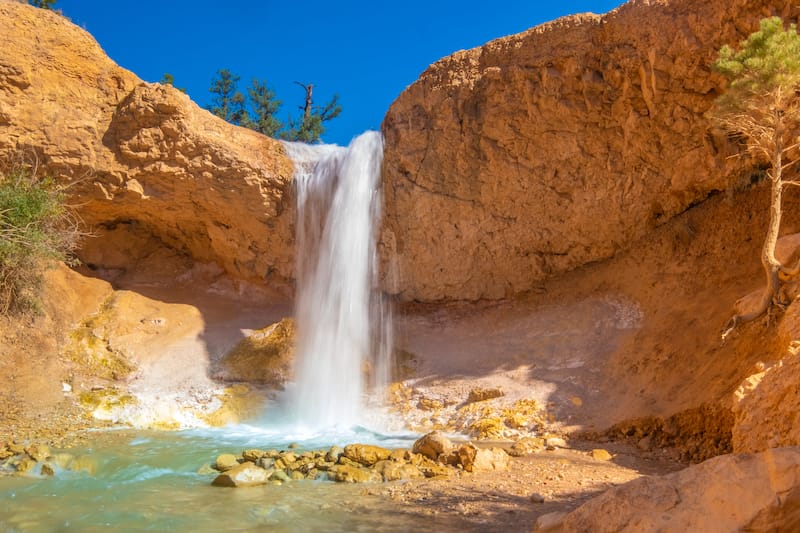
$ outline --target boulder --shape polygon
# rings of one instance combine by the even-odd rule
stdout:
[[[282,389],[285,383],[292,379],[293,372],[295,337],[296,333],[294,320],[286,318],[279,322],[251,332],[219,359],[212,373],[216,379],[251,382]]]
[[[659,477],[643,477],[609,490],[579,507],[563,517],[551,517],[535,531],[561,532],[574,531],[621,532],[656,531],[747,531],[751,532],[800,531],[800,448],[791,447],[768,450],[757,454],[723,455],[675,473]]]
[[[250,462],[244,462],[218,475],[212,482],[212,486],[231,487],[241,487],[261,485],[266,484],[270,479],[272,472],[261,468]]]
[[[391,481],[407,479],[416,479],[424,477],[424,475],[417,466],[411,464],[387,460],[377,462],[374,467],[375,471],[381,474],[384,481]]]
[[[504,450],[500,448],[478,448],[471,443],[462,444],[458,449],[459,460],[465,471],[470,472],[484,470],[504,470],[508,468],[510,459],[508,453]]]
[[[33,459],[37,462],[42,462],[49,458],[51,455],[50,447],[45,444],[33,444],[26,447],[25,452]]]
[[[381,482],[383,478],[381,474],[373,470],[347,465],[337,465],[328,470],[328,475],[338,482],[356,483],[375,482]]]
[[[391,450],[377,446],[361,444],[353,444],[345,446],[343,453],[344,457],[358,464],[366,466],[371,466],[379,461],[388,459],[391,454]]]
[[[453,443],[439,431],[435,431],[425,435],[416,441],[412,448],[412,452],[422,455],[432,460],[438,460],[440,456],[449,454],[453,451],[454,447]]]
[[[720,46],[737,43],[757,28],[762,16],[777,15],[794,21],[795,4],[787,0],[773,2],[672,0],[655,2],[628,2],[603,16],[584,14],[567,17],[444,58],[431,65],[390,107],[381,127],[385,137],[384,190],[386,202],[381,242],[382,262],[395,265],[403,276],[394,276],[385,267],[383,287],[407,300],[495,299],[535,288],[542,281],[589,263],[610,258],[681,212],[740,179],[749,180],[753,161],[727,157],[739,150],[723,136],[715,133],[705,115],[722,89],[723,81],[710,67]]]
[[[215,469],[221,472],[225,472],[229,470],[234,468],[240,464],[237,457],[232,454],[220,454],[217,458],[214,464]]]

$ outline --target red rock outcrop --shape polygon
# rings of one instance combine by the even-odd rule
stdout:
[[[0,156],[38,159],[45,173],[76,183],[70,188],[83,219],[100,237],[100,244],[87,246],[81,258],[88,263],[122,269],[132,267],[136,260],[166,246],[199,262],[216,263],[235,278],[258,282],[280,282],[292,276],[292,211],[285,200],[294,168],[279,142],[243,128],[233,126],[199,108],[186,95],[171,87],[146,83],[111,61],[90,35],[56,13],[4,0],[0,1]]]
[[[430,66],[392,105],[382,125],[386,140],[385,167],[385,227],[382,238],[384,262],[397,262],[399,281],[387,277],[383,284],[406,299],[428,300],[496,298],[531,289],[545,279],[615,254],[657,226],[718,190],[751,176],[747,165],[726,159],[733,151],[724,138],[715,137],[705,116],[722,87],[721,80],[709,68],[721,44],[735,44],[758,26],[759,19],[772,14],[794,18],[800,11],[794,2],[748,1],[634,0],[605,15],[575,15],[444,58]]]

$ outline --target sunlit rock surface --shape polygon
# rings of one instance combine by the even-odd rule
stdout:
[[[537,532],[612,531],[616,532],[653,531],[796,531],[800,526],[800,449],[793,447],[773,449],[759,454],[726,455],[715,458],[673,474],[659,477],[644,477],[610,490],[586,503],[560,520],[541,519]]]
[[[400,278],[387,274],[383,285],[407,299],[427,300],[499,298],[534,288],[543,280],[611,256],[697,202],[739,180],[749,181],[749,165],[728,159],[735,149],[715,135],[704,116],[722,89],[722,80],[709,69],[721,44],[735,43],[757,28],[759,19],[768,15],[797,16],[795,2],[673,0],[661,2],[632,1],[603,16],[585,14],[568,17],[443,58],[429,67],[391,106],[382,125],[386,140],[385,169],[385,226],[382,242],[385,263],[397,262]]]
[[[37,159],[43,173],[75,184],[69,189],[83,219],[103,243],[81,257],[94,267],[133,268],[136,261],[167,247],[201,262],[218,264],[228,275],[253,282],[279,284],[292,277],[292,201],[286,198],[293,168],[280,143],[250,130],[233,126],[197,106],[184,94],[170,86],[142,82],[134,74],[117,66],[87,32],[55,13],[19,3],[0,1],[0,159]]]

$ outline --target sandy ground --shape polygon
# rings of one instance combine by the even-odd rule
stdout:
[[[397,512],[432,518],[450,527],[456,523],[464,531],[531,531],[538,517],[548,513],[568,511],[609,488],[632,480],[644,475],[659,475],[683,468],[685,464],[672,460],[668,452],[643,453],[635,447],[620,443],[602,443],[575,441],[566,449],[545,450],[520,458],[513,458],[508,471],[481,472],[446,478],[388,484],[366,488],[364,493],[380,497],[385,505],[391,505]],[[610,461],[597,460],[591,457],[591,449],[602,446],[614,456]]]

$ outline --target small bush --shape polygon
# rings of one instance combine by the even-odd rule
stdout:
[[[35,166],[15,166],[0,174],[0,315],[39,312],[39,297],[44,271],[52,261],[73,261],[72,253],[77,245],[80,233],[77,219],[71,209],[66,205],[64,188],[55,184],[51,179],[37,177]]]

